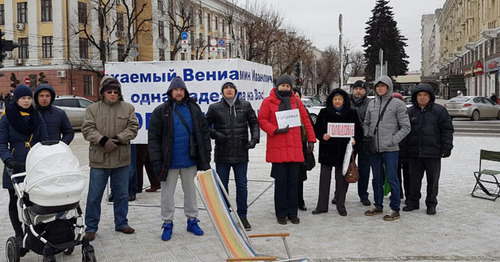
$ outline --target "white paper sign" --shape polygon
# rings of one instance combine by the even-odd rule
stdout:
[[[342,172],[343,176],[345,176],[347,172],[347,171],[350,161],[353,150],[353,148],[352,144],[353,138],[351,138],[346,148],[346,149],[344,157]]]
[[[288,125],[290,128],[294,127],[301,126],[301,122],[299,109],[292,109],[290,110],[280,111],[276,112],[277,124],[278,122],[278,128],[284,128]]]
[[[355,134],[355,124],[353,123],[328,123],[327,132],[327,134],[331,136],[332,137],[353,137]]]

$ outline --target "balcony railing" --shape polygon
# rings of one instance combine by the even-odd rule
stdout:
[[[488,29],[495,29],[497,27],[496,24],[496,20],[493,21],[489,22],[488,23]]]

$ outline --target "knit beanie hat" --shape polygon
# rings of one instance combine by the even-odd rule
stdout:
[[[102,93],[106,92],[110,90],[119,90],[117,91],[121,92],[121,89],[119,84],[115,82],[112,82],[104,86],[103,87],[101,90]]]
[[[292,86],[292,81],[290,76],[286,74],[282,75],[278,78],[278,79],[276,83],[276,87],[282,84],[290,84],[288,85]]]
[[[224,88],[229,87],[231,87],[235,89],[237,93],[238,91],[235,85],[231,82],[228,82],[224,83],[221,89],[222,92],[224,89]]]
[[[28,96],[33,97],[33,93],[31,89],[27,86],[23,84],[21,84],[16,87],[13,93],[14,95],[14,101],[16,101],[20,99],[21,97]]]
[[[185,83],[181,77],[180,76],[176,76],[171,82],[167,91],[168,96],[171,96],[171,91],[176,88],[183,88],[186,92],[187,94],[187,88]]]
[[[396,93],[398,92],[394,93],[393,92],[392,97],[400,99],[402,102],[404,99],[404,98],[402,94],[400,93]]]
[[[355,82],[352,87],[353,89],[357,87],[361,87],[366,90],[366,85],[364,81],[360,80],[359,80]]]

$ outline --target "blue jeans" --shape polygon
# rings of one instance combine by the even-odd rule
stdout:
[[[248,196],[247,187],[247,172],[248,162],[242,162],[238,163],[216,163],[216,170],[223,185],[229,195],[228,185],[231,166],[233,169],[236,186],[236,194],[237,212],[240,217],[247,217],[247,194]]]
[[[393,152],[389,152],[375,153],[371,154],[370,161],[372,169],[373,174],[372,187],[373,185],[375,207],[382,209],[383,207],[383,200],[384,194],[383,190],[384,178],[383,164],[385,164],[386,174],[391,189],[390,208],[395,211],[399,212],[400,208],[400,187],[397,175],[398,159],[399,151],[395,151]]]
[[[121,230],[129,225],[127,217],[128,211],[128,199],[129,171],[130,165],[123,167],[106,169],[96,168],[90,168],[90,179],[85,214],[86,232],[97,232],[101,213],[101,204],[104,191],[109,177],[111,178],[111,188],[113,191],[114,197],[113,201],[114,213],[115,230]]]
[[[357,186],[358,188],[358,196],[362,199],[368,199],[369,194],[368,193],[368,188],[370,173],[370,155],[372,154],[365,152],[359,152],[358,155],[358,162],[359,178]]]

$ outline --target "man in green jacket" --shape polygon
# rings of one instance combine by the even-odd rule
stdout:
[[[124,102],[121,93],[121,86],[119,81],[106,75],[101,82],[99,92],[102,100],[87,107],[82,128],[82,132],[85,139],[90,142],[89,151],[90,181],[85,215],[86,233],[85,237],[91,241],[94,241],[100,218],[102,197],[109,177],[111,182],[111,187],[114,195],[113,206],[114,204],[115,230],[131,235],[135,230],[128,225],[127,215],[128,211],[128,194],[130,155],[131,155],[130,141],[136,137],[139,127],[138,121],[135,113],[135,109],[131,104]]]

